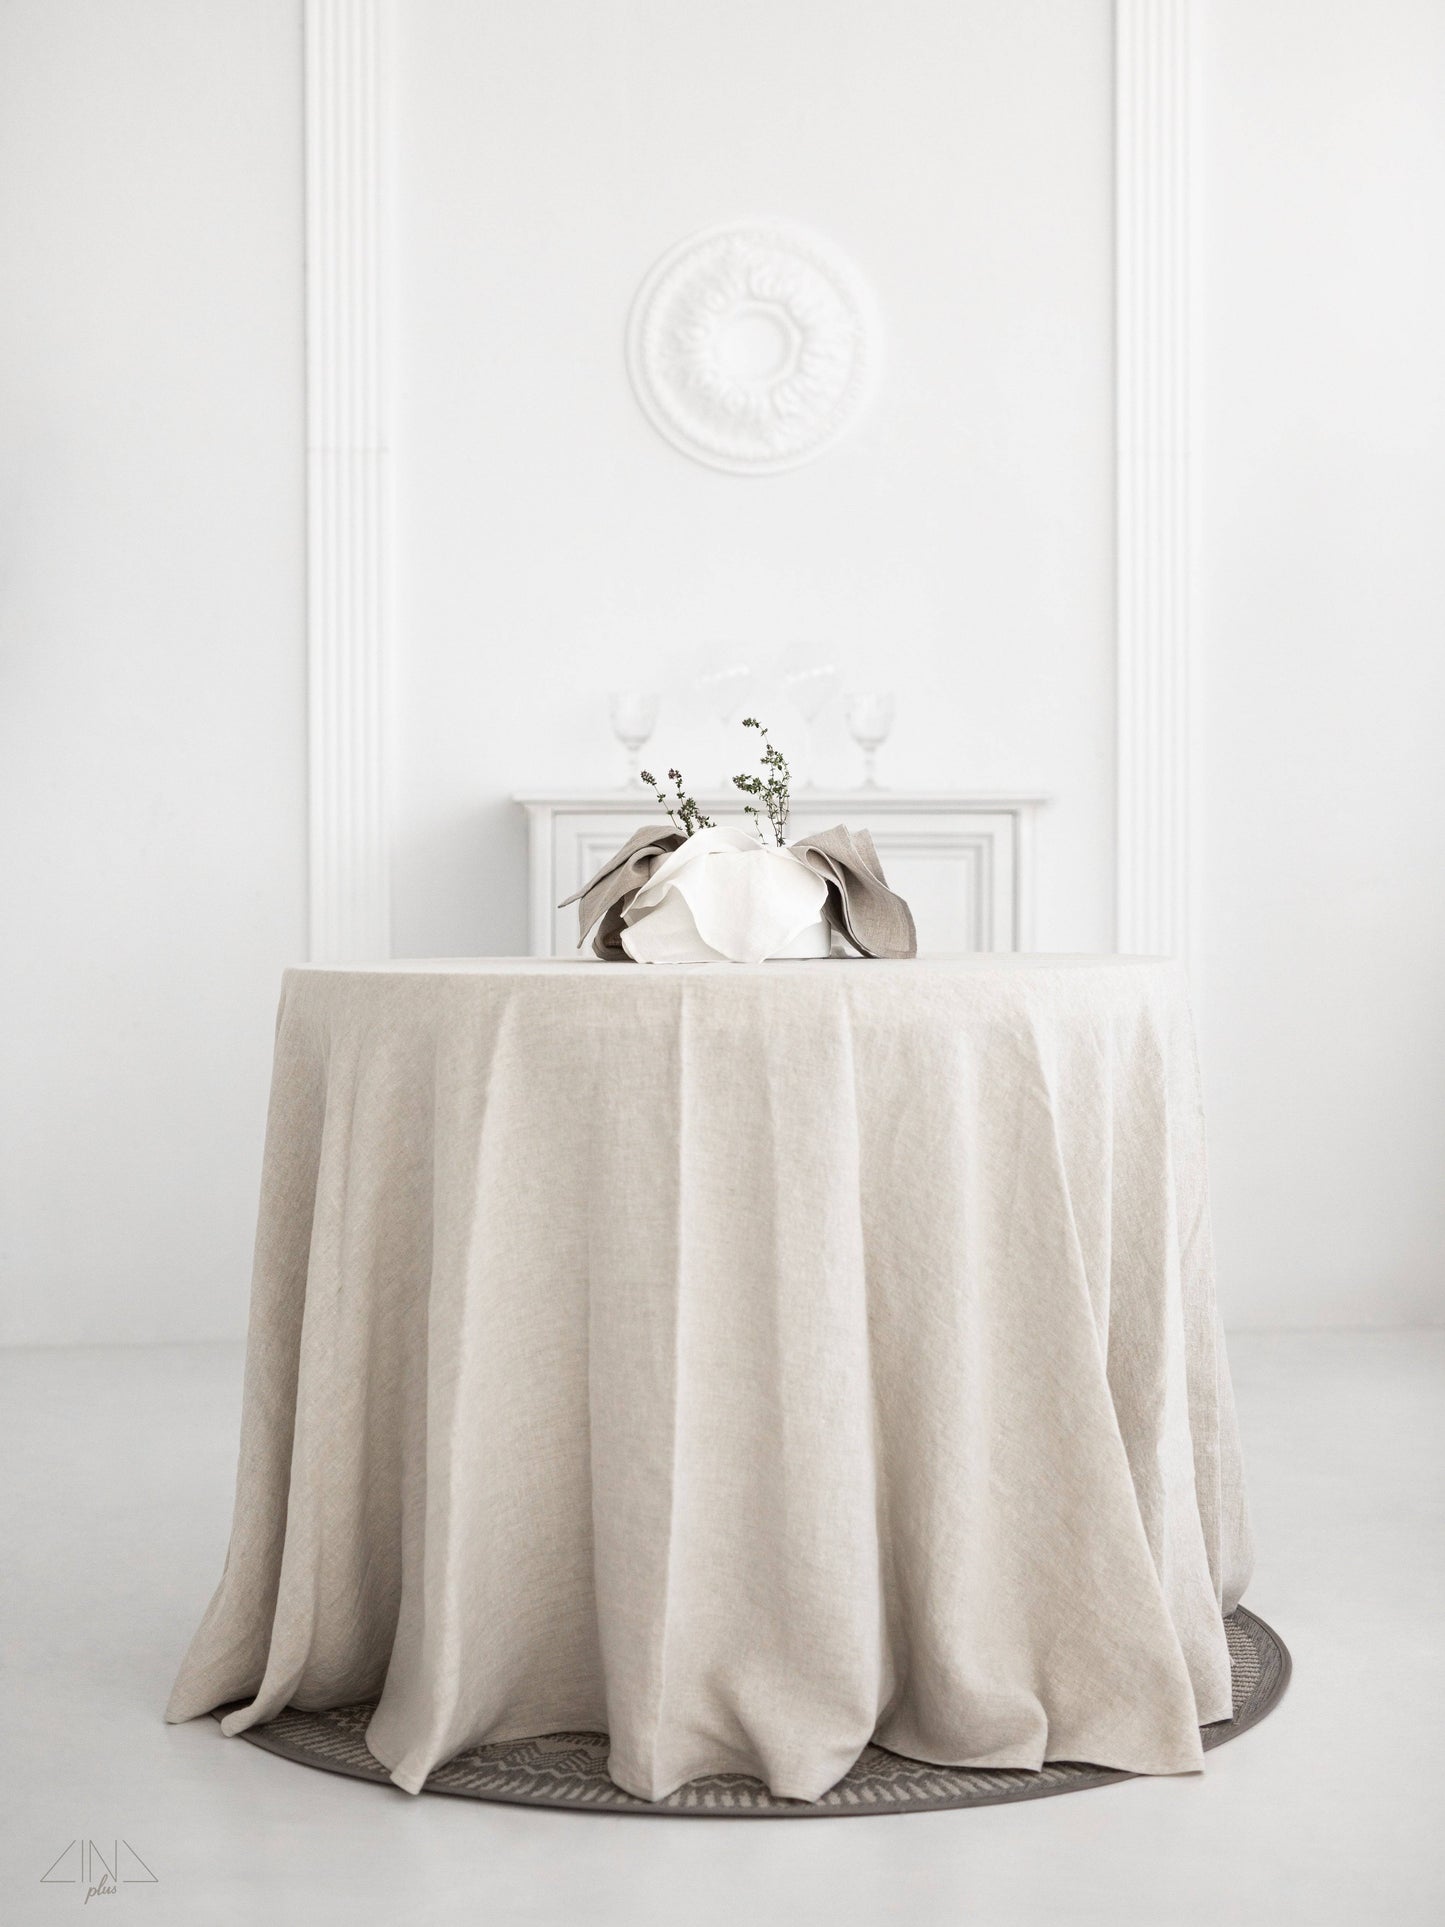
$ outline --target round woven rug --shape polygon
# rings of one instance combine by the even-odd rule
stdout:
[[[1081,1763],[1049,1763],[1040,1770],[980,1770],[931,1765],[869,1745],[844,1778],[813,1804],[774,1796],[763,1782],[747,1776],[723,1774],[694,1779],[663,1800],[652,1803],[628,1794],[611,1782],[606,1769],[609,1744],[604,1733],[566,1732],[471,1748],[439,1767],[428,1778],[422,1790],[483,1800],[645,1815],[722,1818],[799,1818],[911,1812],[1028,1800],[1117,1782],[1137,1776]],[[270,1722],[247,1730],[240,1736],[258,1747],[316,1768],[390,1785],[387,1771],[368,1750],[364,1736],[375,1706],[369,1702],[316,1712],[288,1708]],[[1233,1717],[1201,1728],[1203,1748],[1212,1749],[1239,1735],[1274,1710],[1290,1678],[1291,1659],[1280,1637],[1259,1618],[1240,1607],[1225,1620],[1233,1676]]]

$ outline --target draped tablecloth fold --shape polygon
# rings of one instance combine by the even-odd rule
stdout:
[[[281,999],[256,1251],[235,1518],[225,1572],[174,1685],[171,1720],[244,1701],[224,1722],[235,1733],[280,1711],[378,1699],[367,1742],[403,1789],[470,1744],[561,1730],[606,1730],[616,1782],[650,1800],[703,1773],[742,1771],[801,1801],[823,1794],[869,1741],[940,1764],[1029,1768],[1066,1758],[1152,1774],[1200,1766],[1199,1724],[1230,1716],[1230,1671],[1222,1618],[1242,1593],[1251,1561],[1233,1409],[1213,1295],[1199,1086],[1186,990],[1175,966],[1146,960],[981,958],[907,963],[845,961],[614,971],[589,963],[496,961],[288,971]]]

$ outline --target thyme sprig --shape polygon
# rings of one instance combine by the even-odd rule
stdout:
[[[646,770],[640,771],[641,780],[652,788],[674,827],[688,838],[701,829],[714,827],[713,821],[702,812],[694,799],[682,789],[682,773],[673,767],[666,773],[674,789],[676,808],[668,802],[666,793],[652,773]]]
[[[736,788],[756,800],[744,806],[746,814],[753,818],[761,843],[768,845],[763,825],[765,819],[778,847],[785,847],[784,833],[790,810],[790,770],[784,756],[771,742],[767,728],[755,717],[744,717],[741,726],[758,732],[761,742],[760,759],[763,775],[740,774],[732,779]],[[670,767],[666,776],[673,789],[671,802],[666,789],[648,769],[639,772],[642,781],[652,789],[674,828],[686,838],[715,825],[684,787],[681,771]]]
[[[782,754],[770,741],[768,730],[755,717],[744,717],[741,726],[758,731],[762,745],[760,759],[765,776],[739,775],[732,778],[736,788],[761,801],[761,810],[755,803],[745,806],[746,813],[753,817],[760,839],[766,844],[761,823],[765,815],[779,848],[784,846],[784,830],[790,810],[790,770]]]

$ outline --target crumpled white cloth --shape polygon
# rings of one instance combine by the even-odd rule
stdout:
[[[817,958],[829,956],[832,932],[823,915],[827,884],[817,871],[784,847],[768,847],[743,829],[724,825],[698,831],[660,862],[626,907],[621,942],[630,957],[639,964],[723,961],[755,963],[771,958]]]
[[[1152,1774],[1200,1767],[1199,1726],[1231,1712],[1223,1621],[1249,1578],[1250,1549],[1229,1380],[1214,1304],[1199,1088],[1185,984],[1172,964],[1002,957],[616,971],[589,962],[495,961],[289,971],[282,994],[258,1230],[235,1518],[224,1576],[179,1673],[167,1717],[182,1720],[235,1701],[230,1733],[281,1711],[379,1698],[367,1742],[403,1789],[470,1744],[567,1729],[608,1730],[613,1778],[646,1799],[708,1772],[754,1773],[781,1796],[816,1799],[872,1740],[921,1760],[1022,1769],[1063,1757]]]

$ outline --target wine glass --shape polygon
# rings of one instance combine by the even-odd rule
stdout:
[[[612,730],[627,752],[628,773],[624,787],[642,788],[641,769],[641,751],[653,733],[657,717],[658,699],[656,695],[637,692],[615,692],[610,696],[609,707]]]
[[[842,684],[842,673],[832,664],[797,666],[783,674],[782,681],[787,695],[803,719],[805,726],[804,754],[801,760],[805,773],[803,780],[796,786],[800,788],[815,787],[812,771],[813,726],[823,709],[840,691]]]
[[[705,671],[698,679],[698,688],[705,698],[724,735],[729,727],[756,704],[758,681],[751,669],[745,665],[736,664]],[[731,774],[724,774],[722,781],[724,788],[731,785]],[[730,767],[737,768],[735,759]]]
[[[856,693],[848,699],[847,718],[849,731],[865,754],[865,772],[862,789],[876,789],[880,787],[876,779],[876,753],[890,732],[894,720],[895,700],[893,693]]]

